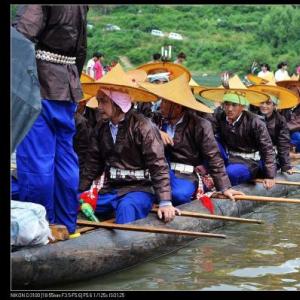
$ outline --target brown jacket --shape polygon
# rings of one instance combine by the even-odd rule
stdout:
[[[286,118],[288,129],[289,129],[291,133],[298,131],[300,131],[300,104],[299,104],[293,109],[284,110],[280,113]]]
[[[280,168],[283,172],[288,170],[291,168],[290,163],[290,158],[289,154],[290,150],[290,136],[286,121],[284,117],[280,115],[278,111],[274,111],[272,115],[269,118],[265,117],[264,121],[265,121],[267,128],[273,143],[273,145],[277,147],[277,156]]]
[[[164,155],[164,147],[158,130],[154,124],[147,118],[131,109],[125,116],[125,119],[119,123],[117,138],[114,145],[108,122],[103,122],[92,135],[83,175],[80,182],[80,189],[85,190],[89,188],[93,179],[97,178],[105,170],[107,176],[107,180],[104,187],[100,193],[104,193],[114,188],[117,189],[119,195],[125,194],[131,191],[138,191],[153,192],[153,187],[158,200],[171,200],[171,191],[169,177],[169,170],[167,162]],[[147,179],[137,181],[133,175],[125,179],[109,179],[109,167],[128,170],[144,170],[148,169],[151,177],[151,181]]]
[[[26,5],[20,7],[13,25],[21,33],[36,44],[36,48],[65,56],[76,57],[76,64],[72,65],[53,63],[37,59],[37,67],[39,79],[41,87],[41,94],[44,99],[53,100],[57,100],[78,101],[83,98],[80,81],[80,77],[86,56],[87,40],[86,31],[88,6],[84,5],[62,5],[58,6],[52,5]]]
[[[265,164],[264,175],[267,178],[273,178],[276,176],[275,153],[273,149],[272,141],[266,126],[260,117],[248,111],[243,111],[242,116],[234,126],[230,125],[226,120],[226,116],[225,111],[215,115],[215,125],[220,136],[221,142],[229,151],[249,153],[253,153],[259,151],[261,157]],[[245,159],[233,156],[229,159],[229,163],[245,163],[249,166],[252,173],[255,177],[260,165],[255,161],[251,159]]]
[[[184,114],[183,121],[176,126],[175,134],[173,140],[175,146],[168,146],[166,150],[166,156],[170,162],[176,162],[194,166],[195,167],[204,163],[208,165],[208,170],[213,179],[215,186],[218,191],[223,191],[231,187],[231,184],[226,172],[223,159],[221,158],[218,146],[214,136],[214,133],[210,122],[190,111],[186,111]]]

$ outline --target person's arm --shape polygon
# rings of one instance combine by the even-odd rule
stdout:
[[[49,6],[35,5],[21,5],[17,12],[16,18],[13,23],[13,26],[28,39],[35,43],[39,40],[39,36],[46,26],[46,22]]]

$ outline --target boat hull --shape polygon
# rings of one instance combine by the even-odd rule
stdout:
[[[12,280],[13,288],[40,287],[86,279],[102,275],[131,266],[177,249],[195,238],[184,236],[115,230],[109,230],[100,228],[84,234],[78,238],[43,246],[27,248],[11,253],[12,273]],[[176,217],[174,221],[166,225],[156,218],[156,214],[150,213],[147,218],[135,221],[131,224],[141,225],[164,226],[176,229],[209,232],[228,223],[223,221],[186,217]],[[254,201],[233,201],[221,199],[214,199],[215,209],[215,214],[231,216],[241,216],[253,211],[263,203]],[[300,187],[283,185],[277,185],[269,191],[265,190],[261,184],[243,184],[234,188],[241,190],[246,194],[253,195],[281,197],[287,197],[291,191],[300,192]],[[208,213],[198,200],[178,207],[184,210]],[[278,175],[279,180],[300,181],[300,174],[289,175]],[[223,242],[218,239],[218,243]],[[298,204],[290,204],[293,206]]]

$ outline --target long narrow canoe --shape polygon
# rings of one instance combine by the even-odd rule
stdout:
[[[38,247],[24,248],[11,253],[12,273],[12,280],[13,288],[40,287],[87,279],[125,268],[174,250],[195,238],[188,236],[183,236],[155,233],[150,233],[104,229],[100,228],[83,234],[78,238]],[[150,213],[147,218],[135,221],[130,224],[166,227],[181,230],[189,230],[203,232],[209,232],[226,224],[224,221],[203,219],[180,216],[167,225],[157,219],[156,214]],[[246,201],[233,201],[221,199],[214,199],[215,209],[215,214],[238,217],[254,211],[257,206],[262,205],[262,202]],[[276,185],[272,190],[266,191],[261,184],[241,184],[235,188],[244,192],[249,195],[271,196],[278,197],[287,197],[291,191],[300,194],[300,186]],[[189,211],[208,213],[198,200],[181,206],[179,208]],[[278,175],[277,179],[300,182],[300,174],[292,175]],[[290,204],[292,209],[299,204]],[[216,239],[216,243],[222,243],[222,240]],[[251,225],[255,226],[265,226],[263,225]]]

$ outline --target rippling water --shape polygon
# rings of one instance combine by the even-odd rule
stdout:
[[[79,283],[61,286],[62,289],[95,290],[240,290],[244,291],[253,290],[300,290],[300,208],[295,204],[269,204],[259,208],[248,217],[265,220],[263,225],[237,224],[230,223],[217,231],[227,235],[227,239],[221,241],[213,239],[199,239],[194,241],[177,251],[154,260],[122,271]]]

